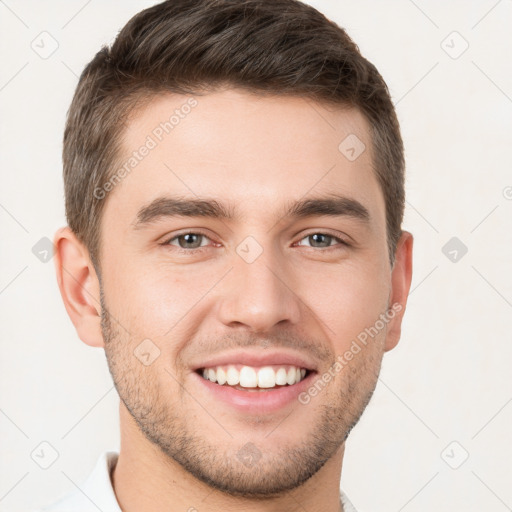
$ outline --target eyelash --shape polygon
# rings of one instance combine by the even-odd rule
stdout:
[[[172,237],[161,243],[164,246],[171,246],[180,253],[185,253],[189,254],[194,253],[201,253],[204,249],[208,249],[208,246],[202,246],[197,248],[187,249],[171,245],[171,242],[185,235],[190,234],[200,235],[210,240],[210,237],[205,233],[200,230],[192,230],[180,233]],[[315,231],[307,234],[302,237],[299,242],[313,235],[318,234],[327,235],[339,243],[339,245],[346,247],[352,246],[342,238],[331,233],[320,231]],[[317,250],[325,252],[330,252],[330,250],[335,250],[341,248],[336,245],[323,248],[308,247],[311,249]]]

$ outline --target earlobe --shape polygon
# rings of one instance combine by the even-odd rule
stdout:
[[[389,351],[397,345],[401,334],[401,325],[406,306],[412,278],[412,263],[413,235],[409,232],[403,231],[398,243],[395,255],[395,260],[391,275],[391,290],[389,304],[389,308],[394,311],[394,315],[388,324],[384,350]]]
[[[100,287],[98,278],[87,249],[67,226],[59,229],[55,234],[54,239],[55,254],[54,258],[57,280],[61,295],[67,312],[81,340],[88,345],[96,347],[103,347],[104,343],[101,330],[101,320]]]

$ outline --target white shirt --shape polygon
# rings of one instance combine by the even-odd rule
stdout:
[[[99,510],[103,512],[122,512],[115,496],[111,480],[111,473],[117,462],[118,457],[118,453],[114,451],[105,451],[99,458],[93,470],[89,475],[85,482],[71,492],[63,496],[56,502],[44,508],[34,511],[37,512],[98,512]]]
[[[58,501],[44,508],[37,510],[33,512],[98,512],[99,509],[103,512],[122,512],[115,496],[111,480],[111,474],[118,460],[118,452],[112,451],[105,451],[98,459],[96,465],[85,482],[76,489],[60,498]],[[345,512],[357,512],[344,493],[340,490]]]

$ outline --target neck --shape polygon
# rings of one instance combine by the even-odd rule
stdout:
[[[217,490],[197,479],[145,438],[129,413],[121,402],[120,407],[121,431],[121,444],[119,458],[111,476],[116,497],[123,512],[172,512],[176,511],[203,512],[211,512],[221,510],[228,512],[243,510],[247,512],[276,512],[284,510],[295,512],[307,510],[311,512],[343,512],[339,490],[344,444],[338,450],[315,475],[300,486],[277,497],[254,499],[232,496]]]

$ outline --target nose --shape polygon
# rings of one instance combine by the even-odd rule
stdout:
[[[220,321],[227,326],[231,327],[244,326],[255,332],[265,332],[270,330],[278,324],[292,323],[297,324],[299,320],[301,300],[294,288],[295,283],[291,272],[287,271],[285,262],[270,250],[264,250],[260,256],[254,261],[248,262],[235,253],[233,259],[233,269],[229,272],[217,297],[219,301],[218,310]]]

